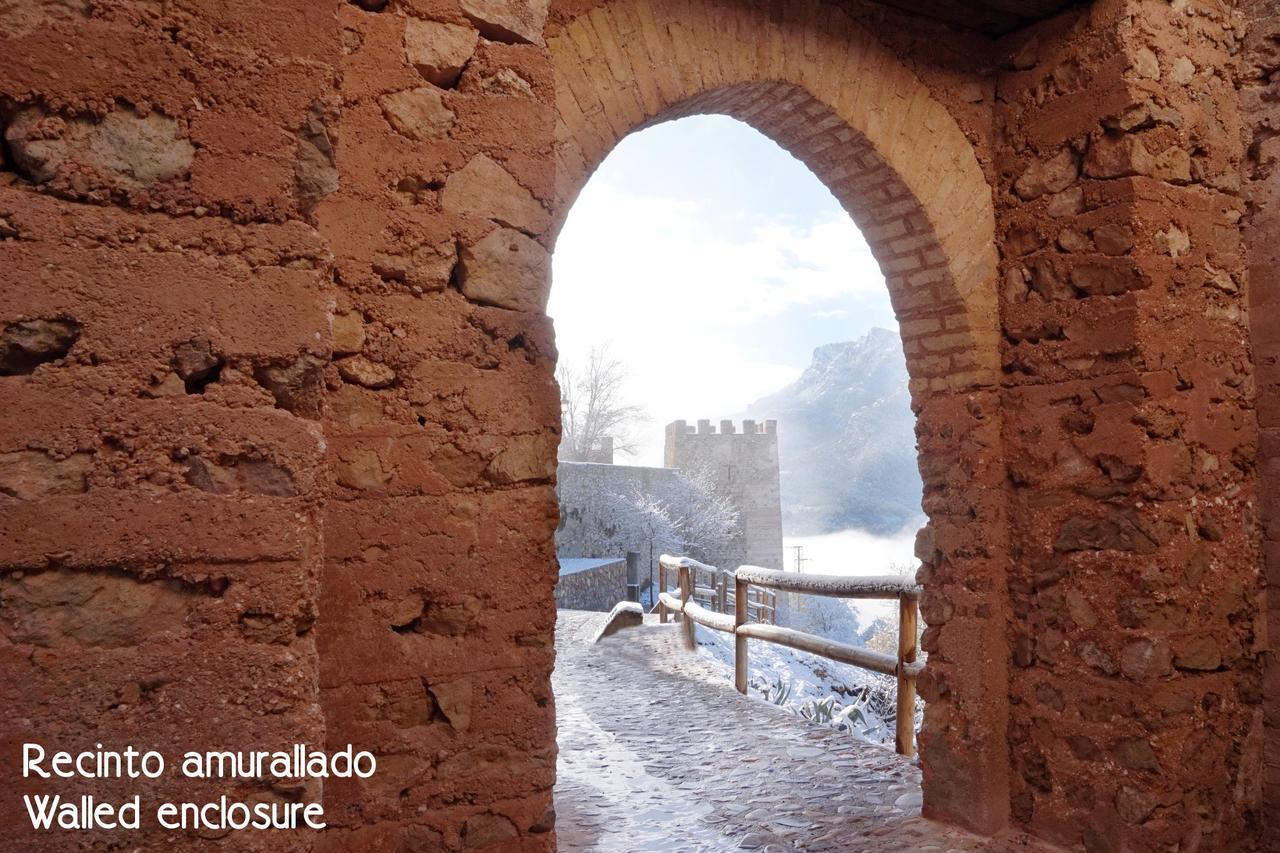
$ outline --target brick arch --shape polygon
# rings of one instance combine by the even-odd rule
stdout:
[[[929,703],[921,739],[926,814],[991,833],[1006,823],[1009,811],[1007,579],[1008,528],[1000,447],[997,259],[992,192],[970,143],[949,113],[903,63],[836,7],[813,0],[785,4],[612,0],[578,15],[547,39],[555,70],[556,101],[554,234],[595,168],[624,136],[643,127],[693,114],[722,113],[749,123],[807,164],[854,218],[881,266],[900,325],[911,379],[928,525],[916,544],[927,589],[921,606],[933,634],[924,645],[931,655],[920,688]]]
[[[549,40],[556,80],[556,149],[555,218],[558,225],[596,167],[624,136],[643,127],[693,114],[718,113],[738,118],[764,133],[810,167],[839,200],[863,232],[884,273],[903,335],[914,392],[994,385],[998,372],[995,224],[991,190],[970,143],[949,113],[893,54],[839,10],[808,0],[771,13],[761,4],[682,3],[678,10],[662,0],[613,0],[575,18]]]

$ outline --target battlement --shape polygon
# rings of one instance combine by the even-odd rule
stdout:
[[[743,419],[741,432],[737,432],[737,425],[733,420],[725,419],[720,420],[718,428],[712,425],[711,419],[699,419],[694,426],[685,420],[676,420],[666,425],[666,434],[668,438],[689,435],[720,435],[724,436],[741,435],[754,435],[777,434],[777,421],[773,419],[758,421],[751,419]]]

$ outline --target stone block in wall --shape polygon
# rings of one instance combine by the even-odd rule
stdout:
[[[19,170],[36,183],[60,182],[76,193],[141,189],[158,182],[185,178],[189,175],[195,151],[190,141],[182,136],[177,120],[156,112],[142,115],[130,109],[114,110],[98,121],[81,118],[62,118],[35,107],[20,111],[5,128],[5,140]]]
[[[477,303],[526,312],[543,312],[549,294],[550,278],[550,258],[545,248],[513,228],[497,228],[473,246],[463,248],[460,254],[459,281],[462,294]]]
[[[549,215],[528,189],[524,188],[513,175],[487,155],[481,154],[473,158],[460,170],[454,173],[446,180],[441,200],[444,211],[490,219],[502,225],[532,234],[541,233],[549,223]]]
[[[404,45],[406,58],[428,82],[440,87],[453,87],[475,49],[479,38],[477,31],[469,27],[440,22],[410,18],[405,23]]]
[[[420,87],[382,96],[379,100],[383,114],[395,131],[418,141],[429,141],[446,135],[454,123],[456,115],[446,106],[438,90],[428,87]]]
[[[542,33],[546,21],[550,4],[548,0],[461,0],[461,9],[488,39],[505,42],[524,42],[539,45],[545,44]]]

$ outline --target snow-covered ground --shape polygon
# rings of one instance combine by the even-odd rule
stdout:
[[[763,641],[749,640],[749,695],[787,708],[795,714],[846,729],[854,736],[877,744],[893,745],[896,679]],[[803,546],[804,573],[850,576],[913,574],[919,563],[914,556],[914,527],[891,537],[880,537],[856,529],[812,537],[790,537],[785,540],[788,571],[795,571],[793,546]],[[870,645],[888,653],[896,646],[897,603],[891,601],[826,599],[806,596],[800,604],[813,601],[825,608],[847,607],[852,618],[833,618],[829,610],[824,614],[793,606],[787,609],[789,627],[818,633],[843,642]],[[697,627],[699,651],[732,682],[734,675],[734,643],[729,635]],[[917,728],[921,709],[917,709]]]
[[[895,679],[851,666],[763,641],[748,640],[748,695],[778,705],[817,722],[842,727],[853,736],[876,744],[893,745],[896,686]],[[697,626],[698,652],[731,683],[734,678],[734,642],[730,635]],[[918,709],[916,725],[920,726]]]

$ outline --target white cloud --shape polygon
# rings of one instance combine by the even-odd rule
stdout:
[[[849,310],[888,303],[882,276],[860,232],[847,216],[827,209],[806,218],[737,209],[712,193],[699,195],[697,186],[681,197],[622,189],[602,171],[589,182],[573,207],[556,246],[549,312],[555,321],[560,358],[580,363],[592,345],[605,342],[629,370],[630,397],[646,407],[652,419],[643,432],[648,440],[636,462],[660,465],[663,425],[671,419],[723,418],[797,378],[808,354],[793,345],[785,356],[779,343],[783,325],[804,337],[810,318],[839,318]],[[816,336],[810,346],[830,342]]]
[[[813,305],[884,291],[883,278],[862,236],[848,216],[826,218],[805,225],[773,220],[751,229],[729,220],[740,219],[708,203],[686,198],[667,198],[624,192],[596,178],[576,201],[559,240],[555,254],[551,314],[575,325],[577,315],[604,316],[625,304],[635,320],[671,322],[695,320],[700,328],[730,328],[756,322],[794,306]]]

